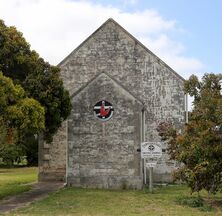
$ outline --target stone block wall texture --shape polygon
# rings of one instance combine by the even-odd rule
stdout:
[[[67,143],[67,121],[64,121],[61,127],[56,134],[53,139],[53,142],[49,144],[43,141],[41,136],[40,135],[39,144],[39,175],[38,177],[39,181],[65,181],[66,169],[66,155],[67,147],[66,149]]]
[[[117,82],[102,72],[96,79],[92,81],[78,94],[72,98],[73,109],[68,121],[68,160],[67,181],[69,185],[106,188],[119,188],[123,187],[134,188],[142,188],[142,180],[140,167],[140,153],[136,151],[140,146],[141,139],[140,135],[141,115],[143,104],[126,91]],[[111,102],[114,109],[113,117],[106,122],[102,122],[95,117],[93,111],[94,104],[101,100],[105,100]]]
[[[50,146],[50,160],[47,162],[54,164],[54,162],[50,162],[54,157],[63,159],[57,162],[57,167],[63,167],[66,156],[60,154],[60,150],[65,152],[68,144],[68,161],[67,176],[68,182],[86,186],[113,187],[111,186],[120,185],[120,181],[124,182],[124,177],[128,176],[128,185],[139,186],[142,174],[140,170],[142,169],[136,154],[130,153],[125,150],[126,146],[135,150],[139,144],[140,124],[138,121],[141,111],[141,106],[133,105],[134,99],[139,105],[141,101],[145,109],[145,141],[160,141],[156,128],[160,122],[170,120],[174,122],[178,128],[184,124],[184,99],[183,84],[184,80],[162,61],[114,21],[110,19],[105,23],[65,59],[60,63],[61,73],[64,83],[64,85],[72,97],[73,107],[72,113],[68,120],[68,137],[65,143],[60,134],[55,135],[55,140]],[[92,112],[93,106],[97,101],[105,99],[114,104],[115,114],[111,120],[106,123],[102,124],[96,120]],[[164,153],[163,157],[154,170],[154,175],[155,181],[171,181],[170,173],[176,166],[175,162],[169,161],[168,155]],[[44,161],[40,165],[40,177],[42,172],[49,173],[57,170],[56,166],[46,166]],[[109,145],[113,156],[112,166],[108,167],[111,156],[101,158],[100,151],[106,151]],[[92,163],[85,161],[88,149],[84,149],[87,145],[92,145],[91,149],[88,153],[88,158]],[[101,136],[102,130],[106,130],[107,127],[110,132],[105,136]],[[122,160],[122,167],[114,163],[114,160]],[[85,165],[74,164],[79,158]],[[84,114],[82,119],[79,116],[79,111],[80,107]],[[121,130],[132,131],[125,134]],[[120,110],[125,110],[123,115],[120,114]],[[97,144],[102,146],[102,142],[104,147],[98,148]],[[122,151],[125,152],[125,159],[122,155]],[[75,145],[83,146],[76,149]],[[124,149],[117,151],[120,146]],[[93,82],[97,88],[93,88]],[[96,157],[100,162],[96,163]],[[124,170],[128,165],[128,171]],[[101,176],[100,179],[94,176]]]

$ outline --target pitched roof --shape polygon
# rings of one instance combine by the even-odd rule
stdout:
[[[86,42],[87,41],[91,38],[107,24],[107,23],[112,22],[116,25],[131,38],[142,47],[149,53],[154,56],[157,60],[158,61],[162,63],[165,67],[169,68],[172,73],[173,73],[179,78],[183,81],[185,81],[185,79],[175,71],[168,65],[162,60],[151,51],[144,45],[131,34],[126,30],[119,24],[114,20],[114,19],[110,18],[104,23],[95,31],[87,38],[75,49],[66,57],[58,64],[59,68],[67,59],[68,61],[69,57],[79,50],[79,48],[83,46]]]

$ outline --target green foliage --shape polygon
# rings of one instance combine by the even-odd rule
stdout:
[[[181,196],[176,199],[176,203],[180,205],[186,206],[199,209],[201,211],[207,212],[214,211],[215,211],[215,209],[204,201],[204,199],[199,196]]]
[[[64,90],[63,83],[60,77],[60,71],[58,67],[54,67],[42,61],[39,61],[38,70],[28,75],[23,83],[28,94],[33,97],[41,103],[45,108],[46,113],[45,116],[46,119],[45,124],[46,127],[45,132],[45,137],[47,141],[51,141],[52,136],[57,130],[59,126],[61,126],[62,121],[67,118],[71,110],[71,105],[68,91]]]
[[[9,106],[6,110],[5,114],[7,115],[11,125],[16,127],[20,130],[28,129],[34,132],[38,132],[39,129],[43,129],[44,127],[44,109],[40,104],[39,102],[31,98],[24,98],[19,101],[16,104]]]
[[[182,205],[186,205],[190,207],[196,208],[201,207],[203,207],[204,203],[204,200],[200,197],[193,197],[187,196],[189,197],[180,197],[177,199],[177,203]]]
[[[18,85],[14,85],[11,79],[6,77],[0,72],[0,119],[2,127],[2,131],[12,129],[14,128],[19,131],[23,131],[28,130],[33,132],[37,132],[40,130],[44,129],[44,109],[39,102],[31,98],[26,97],[25,92],[22,87]]]
[[[43,60],[36,52],[31,50],[29,45],[19,31],[14,27],[7,27],[1,19],[0,22],[0,69],[4,75],[9,77],[16,83],[21,85],[25,90],[17,89],[22,92],[20,94],[24,93],[40,102],[45,109],[45,128],[44,132],[46,140],[50,142],[53,135],[61,125],[62,121],[67,118],[71,110],[71,106],[69,94],[63,87],[63,83],[60,77],[60,68],[52,66]],[[26,99],[23,103],[23,107],[19,107],[27,113],[32,111],[27,109],[31,106],[37,108],[33,100]],[[12,118],[19,119],[17,118],[23,119],[22,113],[15,112],[18,107],[12,107],[10,111],[17,114]],[[25,127],[31,123],[25,118],[21,127]],[[37,115],[32,118],[36,119]],[[36,123],[31,125],[38,124]]]
[[[171,156],[170,158],[182,163],[182,165],[180,169],[176,171],[174,175],[175,179],[180,179],[186,182],[193,191],[199,191],[205,189],[211,193],[218,191],[222,185],[222,102],[221,87],[222,75],[209,74],[205,74],[201,82],[193,75],[189,80],[185,82],[185,91],[191,95],[194,96],[193,109],[190,115],[189,123],[185,125],[184,131],[180,135],[171,123],[161,123],[158,128],[159,133],[163,140],[167,140],[169,146],[168,151]]]
[[[36,135],[31,133],[25,133],[22,138],[21,137],[18,143],[19,146],[22,146],[23,150],[24,149],[27,162],[28,166],[38,166],[38,140]]]
[[[60,77],[60,69],[51,65],[46,62],[34,51],[30,49],[30,45],[26,41],[21,32],[17,31],[16,27],[7,27],[1,19],[0,22],[0,70],[3,74],[0,75],[0,141],[0,157],[4,162],[9,163],[15,162],[19,157],[26,155],[29,165],[37,165],[37,157],[38,145],[36,135],[40,130],[44,132],[46,141],[50,142],[53,135],[60,126],[62,121],[68,117],[71,109],[71,105],[68,92],[64,89],[62,81]],[[9,77],[13,80],[8,80],[5,76]],[[5,143],[11,143],[10,147]]]
[[[4,24],[3,20],[0,20],[0,70],[3,71],[4,75],[10,77],[15,81],[23,81],[29,73],[29,72],[34,70],[36,66],[36,62],[39,58],[38,54],[34,51],[30,51],[30,46],[26,41],[22,35],[22,33],[18,31],[15,27],[8,27]]]
[[[24,153],[23,149],[19,146],[14,144],[9,144],[5,143],[0,145],[1,146],[0,153],[0,157],[2,160],[3,164],[5,164],[9,166],[13,166],[13,164],[18,163],[22,160],[22,155],[23,157]]]
[[[0,143],[4,143],[6,139],[7,133],[6,127],[4,127],[2,118],[0,118]]]
[[[25,92],[22,87],[18,85],[14,85],[11,79],[6,77],[0,72],[0,157],[4,163],[8,164],[12,164],[19,161],[21,157],[25,154],[24,150],[21,145],[15,145],[17,140],[20,135],[28,131],[35,133],[44,129],[44,121],[45,123],[44,114],[45,114],[44,109],[39,102],[31,98],[26,97]]]

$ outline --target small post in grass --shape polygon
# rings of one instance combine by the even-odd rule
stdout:
[[[153,169],[152,165],[149,169],[149,192],[152,193],[153,191]]]
[[[147,181],[146,183],[146,159],[144,159],[144,183],[146,186]]]

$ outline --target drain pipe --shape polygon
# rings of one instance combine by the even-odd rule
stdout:
[[[188,94],[185,94],[185,123],[188,123]]]
[[[64,186],[68,186],[67,177],[68,179],[68,120],[66,120],[66,173]]]

